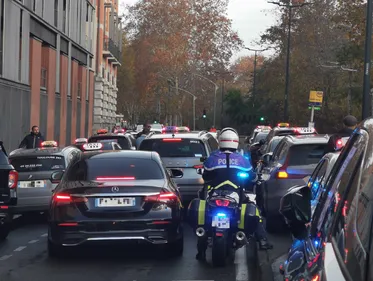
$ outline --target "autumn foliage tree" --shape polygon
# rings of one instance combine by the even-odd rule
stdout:
[[[313,0],[311,5],[307,5],[300,8],[292,8],[291,39],[289,106],[290,122],[297,125],[306,126],[311,114],[308,108],[309,90],[319,90],[324,91],[324,103],[320,111],[316,111],[316,127],[319,131],[328,132],[334,131],[341,123],[343,116],[348,114],[347,95],[350,88],[352,92],[352,113],[360,118],[362,80],[363,74],[365,23],[365,1],[359,0]],[[262,115],[269,116],[274,124],[283,118],[287,37],[288,9],[276,7],[274,13],[278,18],[277,23],[267,29],[261,38],[263,45],[274,47],[276,51],[273,56],[264,60],[263,65],[258,72],[257,83],[257,91],[261,101],[257,106]],[[357,69],[357,72],[349,73],[338,68],[324,67],[338,64],[347,68]]]
[[[133,85],[121,84],[118,95],[123,95],[127,92],[129,87],[133,87],[132,93],[133,97],[127,96],[121,100],[121,103],[136,103],[138,107],[137,119],[147,119],[160,116],[163,121],[166,116],[176,115],[181,119],[190,113],[191,99],[177,88],[186,89],[199,97],[199,110],[206,106],[211,98],[212,91],[202,91],[202,88],[206,89],[206,81],[197,80],[192,73],[199,73],[213,80],[217,80],[214,70],[226,69],[233,52],[238,48],[241,42],[236,33],[232,30],[231,23],[227,16],[227,10],[228,0],[143,0],[127,8],[125,29],[128,41],[129,60],[133,62],[132,74],[134,78]],[[126,61],[123,60],[122,68],[126,68]]]

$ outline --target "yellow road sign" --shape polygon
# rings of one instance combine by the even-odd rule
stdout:
[[[309,100],[310,103],[320,103],[320,105],[323,101],[323,91],[310,91]]]

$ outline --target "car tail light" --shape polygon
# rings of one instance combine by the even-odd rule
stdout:
[[[72,223],[62,223],[58,224],[58,226],[71,227],[79,226],[78,225],[78,223],[70,222]]]
[[[220,199],[216,199],[215,202],[216,205],[220,207],[228,207],[230,203],[230,201],[228,200]]]
[[[197,165],[193,166],[193,168],[198,169],[202,169],[204,167],[201,163],[200,165]]]
[[[161,193],[157,195],[147,196],[144,201],[146,202],[150,202],[157,203],[155,202],[164,203],[170,204],[175,203],[179,201],[179,197],[175,194],[172,192],[164,192],[166,193]]]
[[[285,171],[278,171],[277,174],[277,178],[280,179],[285,179],[289,177],[288,173]]]
[[[183,140],[180,138],[167,138],[163,139],[163,142],[180,142]]]
[[[55,194],[53,197],[53,201],[59,204],[68,204],[72,203],[72,199],[70,195],[69,194],[65,194],[59,193],[61,194]]]
[[[84,203],[88,202],[88,199],[85,197],[73,197],[68,194],[58,193],[60,194],[55,194],[53,197],[53,201],[60,205],[61,204],[79,203],[84,202]]]
[[[97,176],[96,181],[114,181],[129,180],[135,180],[135,177],[98,177]]]
[[[13,170],[9,172],[8,185],[9,188],[12,189],[16,188],[17,187],[18,179],[18,172],[14,170]]]

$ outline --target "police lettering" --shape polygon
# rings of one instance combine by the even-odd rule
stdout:
[[[238,165],[238,159],[229,159],[230,166],[231,165]],[[218,165],[226,165],[227,163],[226,164],[226,159],[218,159]]]

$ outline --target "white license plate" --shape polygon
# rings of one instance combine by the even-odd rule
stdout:
[[[40,181],[21,181],[18,183],[18,187],[21,188],[44,188],[46,185],[46,181],[42,180],[38,180]]]
[[[227,229],[230,228],[230,219],[227,217],[214,216],[212,222],[212,226],[215,227],[223,229]]]
[[[113,198],[97,198],[96,201],[96,206],[99,207],[128,207],[135,206],[135,198],[131,198],[115,197]]]

